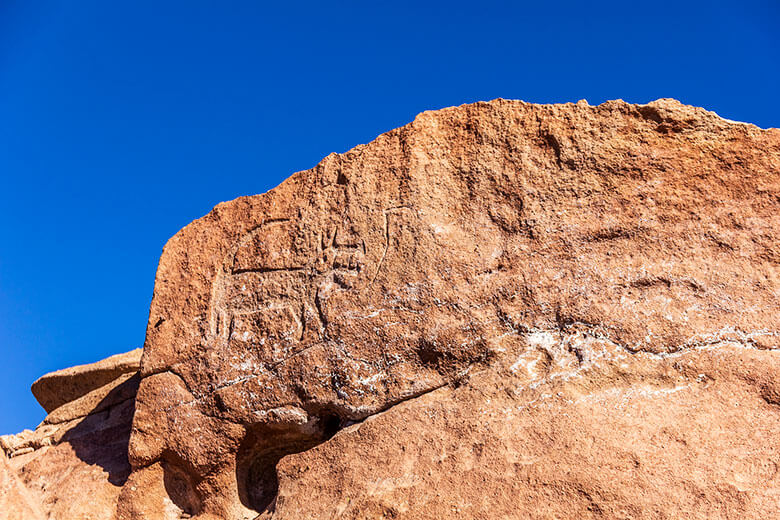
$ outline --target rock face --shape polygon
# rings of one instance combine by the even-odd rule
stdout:
[[[33,383],[31,390],[42,407],[49,413],[63,406],[102,388],[104,393],[109,389],[109,385],[134,374],[138,372],[142,350],[137,349],[130,352],[115,355],[96,363],[68,368],[44,375]]]
[[[623,103],[544,105],[498,100],[420,114],[414,122],[292,177],[268,193],[224,203],[177,234],[165,247],[157,274],[138,387],[133,417],[127,452],[132,470],[103,518],[133,519],[468,518],[780,518],[780,225],[780,132],[724,120],[712,113],[667,99],[640,106]],[[58,393],[59,379],[36,382],[44,406],[68,407],[55,399],[99,391],[86,384]]]
[[[43,376],[33,386],[33,392],[43,407],[51,412],[35,430],[0,437],[0,518],[25,520],[62,519],[112,520],[116,518],[116,506],[120,491],[130,472],[127,451],[134,408],[134,399],[138,388],[141,348],[89,365],[82,365]]]
[[[3,518],[9,520],[42,520],[44,516],[35,501],[30,495],[24,484],[19,479],[14,469],[10,467],[4,451],[0,451],[0,511]]]

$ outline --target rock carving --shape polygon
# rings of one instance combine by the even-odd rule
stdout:
[[[159,264],[140,370],[108,360],[87,368],[43,378],[34,388],[50,415],[37,430],[0,438],[0,508],[23,518],[141,520],[443,518],[780,518],[780,320],[780,131],[725,120],[710,112],[666,99],[639,106],[624,103],[545,105],[498,100],[422,113],[412,123],[295,175],[267,193],[223,203],[169,240]],[[82,486],[94,500],[75,496]]]

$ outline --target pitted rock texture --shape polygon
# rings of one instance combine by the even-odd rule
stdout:
[[[666,355],[631,353],[598,335],[552,331],[534,331],[499,347],[504,350],[490,367],[473,373],[457,387],[446,387],[396,407],[342,431],[326,443],[303,453],[288,456],[278,465],[279,487],[273,519],[329,518],[352,519],[387,518],[430,520],[445,518],[506,519],[631,519],[694,518],[699,519],[780,518],[780,445],[777,441],[780,357],[777,352],[756,349],[742,342],[717,341]]]
[[[773,517],[779,500],[775,440],[780,432],[778,369],[780,230],[780,132],[724,120],[712,113],[667,99],[640,106],[623,103],[543,105],[499,100],[422,113],[410,124],[295,175],[270,192],[221,204],[177,234],[165,247],[156,278],[129,450],[133,471],[119,497],[120,518],[411,518],[696,517]]]
[[[780,508],[780,131],[725,120],[710,112],[666,99],[640,106],[623,103],[545,105],[499,100],[422,113],[410,124],[295,175],[270,192],[224,203],[171,238],[160,259],[144,349],[47,375],[32,388],[49,415],[36,430],[0,438],[0,520],[350,519],[777,518]]]

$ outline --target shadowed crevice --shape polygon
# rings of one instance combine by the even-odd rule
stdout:
[[[61,442],[68,442],[78,458],[87,464],[100,466],[108,475],[108,481],[115,486],[122,486],[129,476],[131,469],[128,458],[128,449],[133,415],[135,408],[135,397],[140,381],[140,376],[136,374],[112,390],[85,416],[63,436]],[[133,397],[127,398],[127,394]]]
[[[278,462],[285,456],[306,451],[319,445],[333,437],[346,423],[337,415],[325,415],[313,419],[312,424],[281,430],[255,429],[249,432],[237,452],[236,476],[238,485],[239,498],[244,506],[260,513],[274,511],[279,485],[277,470]]]

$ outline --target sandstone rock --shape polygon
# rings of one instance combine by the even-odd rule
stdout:
[[[59,424],[103,411],[135,397],[137,390],[139,378],[137,366],[135,373],[120,374],[115,380],[91,391],[86,394],[55,409],[44,419],[43,424]]]
[[[151,310],[129,450],[133,471],[118,502],[120,518],[334,518],[419,518],[687,517],[773,517],[779,499],[774,440],[780,431],[778,372],[780,229],[780,132],[724,120],[712,113],[667,99],[640,106],[623,103],[547,105],[499,100],[420,114],[414,122],[293,176],[271,192],[222,204],[169,240],[161,258]]]
[[[0,449],[0,516],[5,520],[43,520],[44,516],[35,502],[29,495],[29,493],[25,486],[20,482],[14,470],[9,467],[8,461],[4,452]]]
[[[779,354],[727,341],[668,355],[631,354],[608,341],[583,333],[569,334],[549,331],[527,334],[519,351],[507,347],[506,360],[474,375],[457,388],[447,387],[400,405],[345,430],[317,448],[284,458],[278,466],[279,484],[273,519],[328,518],[358,519],[379,518],[428,519],[453,518],[598,518],[621,519],[690,518],[702,519],[780,518],[779,434],[778,402],[765,394],[764,383],[778,391]],[[569,349],[603,355],[597,360],[575,360]]]
[[[140,371],[140,351],[40,378],[33,390],[50,415],[36,430],[0,438],[7,460],[0,460],[0,510],[21,518],[135,520],[204,519],[316,519],[769,518],[780,517],[780,237],[780,132],[724,120],[712,113],[667,99],[640,106],[623,103],[546,105],[497,100],[421,114],[410,124],[295,175],[270,192],[223,203],[170,239],[160,260]]]
[[[133,373],[137,372],[143,350],[139,348],[129,352],[112,356],[93,364],[81,365],[46,374],[33,383],[32,392],[43,408],[49,413],[65,404],[83,396],[96,389],[115,381],[122,374]]]
[[[46,391],[36,396],[44,403],[61,402],[35,430],[0,437],[3,466],[0,470],[0,519],[63,519],[115,520],[119,492],[131,471],[127,455],[130,431],[139,379],[140,349],[113,357],[91,365],[86,365],[49,374],[38,380]],[[62,390],[57,387],[58,382],[63,385]],[[113,374],[115,379],[109,379],[108,374]]]

